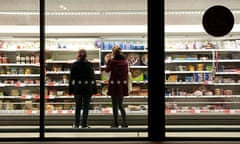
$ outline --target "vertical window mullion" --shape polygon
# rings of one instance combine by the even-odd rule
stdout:
[[[44,56],[45,38],[45,0],[39,0],[40,4],[40,130],[39,132],[40,136],[40,140],[43,140],[44,138],[44,134],[45,128],[44,130],[45,122],[44,123],[45,116],[45,101],[44,97],[45,81],[45,60]]]

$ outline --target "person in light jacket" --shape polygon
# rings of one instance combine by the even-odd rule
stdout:
[[[118,110],[120,110],[122,119],[122,127],[128,127],[128,125],[126,119],[126,113],[124,108],[123,105],[124,96],[128,96],[129,95],[128,88],[128,62],[124,55],[122,54],[121,49],[119,46],[116,46],[112,48],[112,58],[109,58],[107,62],[106,70],[104,71],[109,72],[111,72],[108,84],[108,90],[107,94],[110,96],[111,96],[112,103],[113,117],[113,122],[111,126],[112,128],[116,128],[119,126],[118,119]]]
[[[75,122],[73,126],[75,128],[79,128],[80,122],[81,113],[81,109],[83,109],[82,119],[81,124],[82,128],[88,128],[88,122],[87,124],[89,107],[92,95],[97,93],[97,88],[95,76],[93,67],[92,63],[87,60],[87,51],[84,49],[80,49],[78,52],[77,59],[72,65],[71,67],[69,85],[69,94],[72,95],[73,93],[74,97],[76,106],[75,111]]]

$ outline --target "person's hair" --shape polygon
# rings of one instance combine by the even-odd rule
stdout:
[[[80,60],[85,60],[87,56],[87,51],[84,49],[80,49],[78,52],[77,59]]]
[[[121,55],[121,48],[118,46],[114,46],[112,49],[112,51],[114,56],[118,56]]]

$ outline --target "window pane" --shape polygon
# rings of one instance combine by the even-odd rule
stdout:
[[[39,0],[2,0],[0,7],[0,27],[1,31],[0,36],[0,132],[0,137],[39,137],[38,131],[39,125],[39,98],[40,86],[39,81],[40,77],[39,54],[40,47],[39,40]],[[31,129],[32,133],[24,133],[25,129]],[[14,129],[19,129],[24,132],[14,133]]]
[[[236,1],[232,0],[228,1],[217,0],[213,2],[212,0],[196,1],[193,4],[191,0],[178,1],[177,0],[167,0],[165,4],[165,74],[166,78],[165,83],[166,111],[166,126],[167,130],[172,130],[172,132],[167,132],[166,137],[239,137],[239,133],[237,130],[233,133],[228,131],[232,128],[239,128],[239,80],[240,78],[238,74],[239,64],[239,45],[238,47],[239,31],[237,28],[239,21],[239,7],[240,1]],[[214,37],[207,34],[204,30],[202,24],[202,18],[205,11],[209,8],[216,5],[221,5],[231,9],[235,19],[234,27],[230,33],[222,37]],[[220,128],[215,132],[209,132],[209,130],[215,129]],[[198,131],[200,130],[207,131],[203,133]],[[199,132],[192,132],[192,130],[196,130]]]
[[[47,133],[45,137],[100,137],[104,136],[109,137],[146,137],[147,132],[141,132],[147,129],[148,90],[147,87],[148,83],[147,76],[148,63],[147,36],[147,0],[122,0],[118,1],[106,0],[71,0],[67,1],[61,0],[51,0],[46,3],[47,10],[46,12],[47,32],[46,47],[45,51],[46,57],[46,120],[46,129],[54,128],[57,132],[53,133]],[[112,101],[108,93],[108,73],[105,72],[106,66],[106,59],[111,53],[112,46],[120,46],[130,65],[130,71],[133,73],[131,78],[133,91],[123,99],[123,109],[126,113],[126,123],[124,123],[124,113],[119,113],[118,124],[119,128],[126,127],[122,129],[111,128],[111,124],[113,124]],[[83,48],[87,50],[87,60],[92,63],[93,70],[97,85],[97,92],[91,97],[90,105],[88,106],[89,116],[88,114],[87,124],[82,123],[82,116],[79,122],[75,121],[75,116],[76,106],[73,94],[80,89],[89,85],[88,76],[89,72],[82,71],[71,74],[71,70],[73,63],[77,60],[78,50]],[[122,79],[115,81],[117,85],[126,85]],[[73,88],[74,93],[70,96],[69,86],[69,80]],[[92,127],[86,132],[82,132],[82,127],[88,126]],[[102,132],[89,133],[89,131],[94,132],[94,129]],[[56,133],[64,130],[67,133]],[[116,78],[121,78],[122,75],[125,71]],[[79,129],[72,128],[74,124]],[[74,77],[72,82],[70,76]],[[116,123],[112,126],[117,127]],[[82,80],[85,75],[86,79]]]

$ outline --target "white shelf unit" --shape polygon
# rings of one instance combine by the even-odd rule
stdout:
[[[62,111],[67,111],[75,108],[74,107],[73,96],[69,96],[67,92],[68,88],[68,83],[60,83],[64,81],[60,78],[64,76],[68,77],[70,73],[70,65],[75,61],[73,57],[76,57],[76,53],[77,49],[74,49],[68,46],[67,48],[53,48],[53,46],[64,45],[64,43],[73,43],[77,41],[71,41],[71,39],[65,38],[67,39],[62,38],[61,40],[62,44],[53,40],[53,39],[50,40],[52,44],[47,44],[52,48],[45,49],[48,56],[46,60],[46,75],[47,79],[45,85],[47,90],[49,90],[46,95],[46,107],[50,107],[51,111],[56,111],[59,107],[62,108]],[[92,49],[87,49],[88,53],[88,59],[93,62],[94,66],[96,66],[95,72],[97,80],[98,89],[99,93],[91,98],[94,100],[90,103],[93,107],[101,105],[105,107],[111,105],[111,101],[110,96],[103,95],[102,91],[104,86],[106,86],[107,82],[100,79],[102,72],[100,71],[106,67],[101,65],[103,59],[101,54],[106,53],[111,53],[111,50],[101,50],[101,48],[90,48]],[[125,101],[126,106],[129,105],[147,105],[147,95],[141,96],[133,95],[126,97],[126,103]],[[147,54],[147,50],[145,49],[143,50],[125,50],[122,52],[131,53],[136,53]],[[146,86],[148,82],[145,78],[142,80],[134,80],[133,83],[137,85],[142,85]],[[147,65],[137,65],[135,66],[131,66],[131,68],[136,69],[140,69],[147,70]],[[97,39],[95,38],[90,38],[89,42],[90,40],[94,44]],[[64,95],[57,95],[58,91],[64,91]],[[98,111],[98,114],[104,114],[104,112]],[[69,105],[66,110],[65,105]],[[50,81],[49,78],[54,78]],[[68,56],[62,56],[66,54]],[[55,92],[49,92],[53,90]],[[65,112],[60,114],[66,114]],[[58,67],[60,65],[63,67]],[[51,112],[47,114],[52,114]],[[85,43],[87,42],[82,42]]]
[[[193,38],[186,37],[172,38],[167,36],[165,51],[165,87],[166,109],[166,115],[188,115],[190,116],[196,114],[206,115],[217,114],[239,114],[240,93],[239,88],[240,77],[239,72],[240,65],[239,64],[239,48],[237,47],[238,39],[221,39],[213,38],[215,39]],[[228,41],[235,43],[235,47],[227,45]],[[194,47],[196,43],[199,47]]]
[[[38,39],[22,38],[1,38],[0,55],[0,106],[1,114],[22,114],[26,110],[39,108],[39,99],[38,99],[40,91],[40,66],[39,62],[40,48],[40,43]]]

